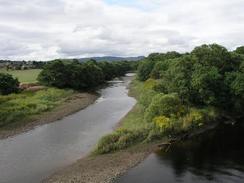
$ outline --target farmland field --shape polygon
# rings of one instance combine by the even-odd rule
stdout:
[[[22,83],[33,83],[37,82],[37,77],[41,70],[42,69],[37,69],[21,70],[11,70],[7,71],[6,69],[0,69],[0,72],[3,73],[7,73],[13,75],[13,77],[19,78],[17,79]]]

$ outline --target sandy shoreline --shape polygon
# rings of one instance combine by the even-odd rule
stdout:
[[[54,174],[48,178],[42,181],[42,183],[111,183],[117,178],[131,168],[135,166],[141,162],[151,153],[157,148],[157,144],[139,144],[129,148],[113,153],[106,154],[93,156],[93,155],[88,156],[79,160],[75,163]]]
[[[36,127],[44,124],[51,123],[64,117],[83,109],[95,102],[98,97],[98,95],[97,94],[85,93],[75,93],[66,99],[63,103],[59,105],[51,111],[45,112],[39,115],[34,116],[31,120],[24,122],[24,124],[16,128],[12,129],[1,129],[0,134],[0,139],[4,139],[10,137],[26,132]]]

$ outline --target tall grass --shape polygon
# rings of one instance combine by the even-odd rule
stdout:
[[[148,134],[148,131],[143,129],[139,130],[133,130],[119,129],[115,131],[115,132],[105,136],[100,140],[95,151],[95,153],[99,154],[103,154],[126,148],[136,143],[140,143],[140,142],[144,141]]]
[[[63,101],[66,97],[70,96],[73,92],[72,90],[64,90],[53,88],[49,88],[47,89],[35,92],[28,91],[20,93],[21,94],[13,94],[5,96],[0,96],[0,128],[7,127],[17,123],[22,122],[27,119],[34,115],[39,114],[43,112],[48,111],[52,109]]]

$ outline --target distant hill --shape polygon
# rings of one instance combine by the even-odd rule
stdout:
[[[91,59],[93,59],[99,62],[100,61],[110,61],[108,62],[117,61],[126,61],[124,60],[131,61],[137,61],[142,59],[146,57],[142,56],[134,57],[117,57],[109,56],[106,56],[102,57],[98,57],[82,58],[77,59],[82,62],[87,61]]]

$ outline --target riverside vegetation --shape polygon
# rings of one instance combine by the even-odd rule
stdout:
[[[38,92],[26,91],[22,92],[18,94],[2,95],[0,97],[0,128],[7,127],[14,127],[19,123],[24,123],[24,121],[28,121],[33,115],[39,114],[43,112],[48,111],[52,109],[63,102],[68,97],[75,93],[74,92],[73,90],[63,90],[55,88],[46,88],[48,89],[37,91]]]
[[[233,51],[229,51],[221,45],[213,44],[209,45],[204,45],[197,47],[190,53],[181,54],[177,52],[159,53],[151,54],[138,65],[137,78],[131,84],[131,95],[135,97],[138,101],[135,107],[126,117],[118,129],[114,132],[105,136],[99,141],[93,154],[102,154],[112,152],[126,148],[139,143],[147,143],[156,141],[165,138],[173,138],[216,122],[222,122],[229,120],[233,123],[243,117],[244,105],[244,47],[240,47]]]
[[[0,73],[0,128],[14,128],[27,122],[35,115],[38,115],[51,110],[63,103],[70,97],[76,94],[80,91],[93,91],[98,86],[115,77],[124,75],[127,71],[135,69],[137,62],[130,62],[124,61],[111,63],[109,62],[96,62],[94,59],[84,63],[80,63],[76,60],[71,61],[59,60],[55,60],[45,64],[42,70],[38,70],[39,75],[31,80],[37,80],[40,85],[46,85],[44,89],[37,91],[22,91],[18,88],[19,80],[8,73]],[[28,72],[28,69],[23,71],[18,71],[21,77],[26,73],[20,74],[20,72]]]

